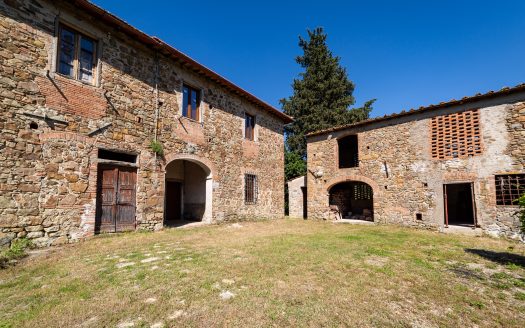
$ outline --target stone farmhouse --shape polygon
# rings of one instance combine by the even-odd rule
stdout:
[[[159,39],[149,36],[88,1],[5,0],[0,2],[0,242],[5,244],[16,238],[27,237],[40,246],[72,242],[100,232],[114,232],[141,229],[154,230],[188,221],[218,222],[248,217],[275,218],[284,216],[284,152],[283,126],[292,119]]]
[[[514,215],[517,210],[516,199],[525,192],[525,84],[514,87],[442,103],[314,133],[307,135],[308,170],[307,177],[291,183],[290,195],[301,195],[296,188],[307,187],[307,214],[309,218],[328,219],[356,219],[442,230],[457,226],[477,228],[483,232],[493,235],[519,238],[519,219]],[[289,203],[297,208],[289,210],[298,217],[303,211],[299,206],[303,203],[300,199]]]

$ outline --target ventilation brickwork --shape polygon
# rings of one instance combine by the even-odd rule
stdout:
[[[436,159],[444,159],[463,158],[478,155],[482,153],[481,137],[479,111],[476,109],[462,112],[439,116],[432,118],[431,127],[431,135],[432,157]]]

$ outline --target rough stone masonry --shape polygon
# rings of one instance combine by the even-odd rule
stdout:
[[[354,183],[371,188],[372,195],[367,197],[354,196],[346,201],[352,208],[341,216],[352,216],[356,213],[373,213],[373,220],[376,222],[445,230],[448,224],[473,228],[478,227],[490,235],[520,238],[517,205],[510,200],[525,191],[525,84],[514,87],[453,101],[342,127],[309,134],[307,147],[308,157],[307,194],[308,218],[333,219],[330,205],[337,205],[333,190],[345,183]],[[342,154],[351,150],[340,142],[349,136],[356,136],[358,161],[351,167],[341,167]],[[363,206],[364,198],[369,198],[369,204]]]
[[[148,36],[87,1],[6,0],[0,3],[0,244],[7,245],[15,238],[28,237],[38,246],[53,245],[75,241],[95,233],[99,213],[106,218],[131,215],[133,221],[125,223],[139,229],[158,230],[164,226],[166,198],[166,168],[173,160],[198,165],[205,172],[206,195],[181,195],[188,203],[192,196],[202,203],[206,199],[206,215],[209,222],[250,218],[277,218],[283,216],[284,157],[283,152],[283,125],[290,122],[290,118],[159,40]],[[189,106],[198,111],[198,116],[188,118],[183,111],[183,87],[188,84],[200,94],[196,109],[191,99]],[[73,66],[79,76],[89,70],[92,77],[84,80],[60,74],[58,68],[69,64],[68,53],[79,58]],[[245,203],[245,172],[257,176],[256,202]],[[113,178],[118,180],[117,210],[104,208],[111,199],[112,186],[105,185]],[[246,113],[255,117],[254,138],[248,140],[244,134]],[[118,176],[100,177],[102,164],[118,168]],[[150,145],[156,139],[163,147],[163,157],[153,152]],[[101,158],[101,148],[112,155],[108,158]],[[62,29],[75,32],[75,38],[70,38]],[[125,198],[132,201],[125,206],[120,203]],[[125,190],[121,187],[126,183],[131,187]],[[86,57],[95,59],[90,64]],[[97,202],[103,203],[97,211]]]

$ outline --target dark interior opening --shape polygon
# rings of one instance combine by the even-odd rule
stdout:
[[[32,129],[38,129],[38,124],[35,122],[30,122],[29,126],[31,130]]]
[[[358,167],[359,160],[358,153],[358,140],[357,135],[352,135],[344,137],[338,140],[339,165],[339,168],[347,168]]]
[[[303,208],[303,218],[307,218],[307,188],[305,187],[301,187],[302,194]]]
[[[344,182],[333,186],[330,190],[329,205],[337,207],[340,214],[343,219],[351,219],[373,221],[373,189],[367,184],[362,182],[352,181],[350,182]]]
[[[136,163],[137,155],[117,152],[103,149],[99,149],[98,152],[98,158],[108,160],[120,161],[121,162]]]
[[[471,226],[475,224],[474,215],[472,185],[469,183],[460,183],[458,184],[448,184],[444,185],[445,207],[446,205],[445,215],[449,225],[460,225]]]
[[[169,163],[166,167],[164,226],[177,226],[185,224],[189,221],[203,221],[206,209],[206,185],[207,177],[209,173],[197,163],[186,160],[176,160]]]

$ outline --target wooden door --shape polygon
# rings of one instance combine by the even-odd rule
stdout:
[[[99,170],[97,186],[97,209],[95,229],[96,232],[106,232],[129,231],[135,229],[135,211],[136,177],[136,169],[126,167],[104,166],[100,166]]]

